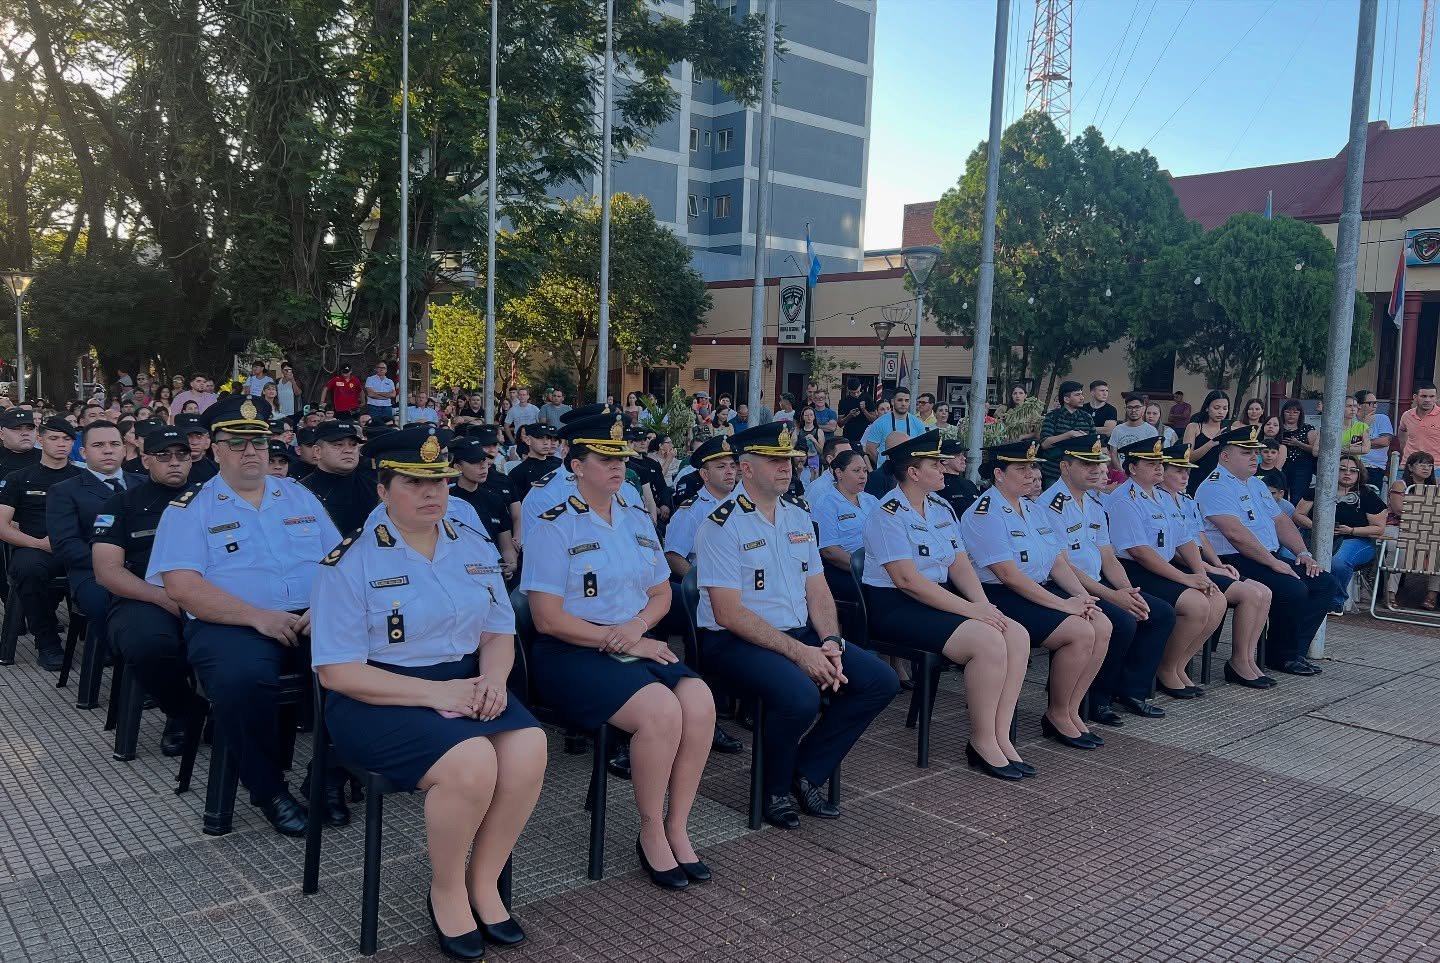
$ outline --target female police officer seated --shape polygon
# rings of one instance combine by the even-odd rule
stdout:
[[[863,453],[848,449],[835,456],[829,467],[834,483],[810,504],[811,514],[818,527],[818,545],[827,584],[836,600],[854,602],[855,589],[850,567],[850,556],[862,546],[865,523],[879,502],[877,498],[864,490],[870,474],[868,460]]]
[[[994,486],[966,511],[961,520],[962,540],[991,602],[1009,618],[1018,622],[1028,631],[1032,645],[1042,645],[1051,651],[1049,702],[1041,727],[1046,736],[1073,748],[1095,749],[1104,741],[1088,730],[1079,713],[1081,701],[1100,669],[1107,651],[1111,624],[1098,608],[1098,599],[1086,593],[1061,551],[1039,509],[1026,496],[1038,481],[1038,444],[1022,441],[988,448],[981,474],[990,478]]]
[[[865,523],[863,535],[867,561],[863,581],[871,629],[882,637],[905,641],[964,666],[971,737],[965,752],[970,767],[997,778],[1017,780],[1036,771],[1022,760],[1007,737],[1029,659],[1029,637],[1023,627],[1000,612],[985,596],[960,538],[959,522],[947,502],[937,494],[944,486],[940,432],[933,430],[885,450],[885,468],[898,484]]]
[[[512,946],[525,936],[500,899],[496,883],[538,798],[546,762],[546,740],[531,713],[510,699],[505,686],[514,660],[514,616],[505,591],[498,551],[483,531],[456,520],[447,512],[448,480],[456,474],[444,457],[433,425],[389,433],[364,445],[364,456],[376,458],[381,508],[324,559],[312,595],[312,661],[327,691],[326,720],[339,754],[406,787],[425,789],[426,825],[433,876],[428,899],[441,950],[456,959],[481,960],[486,940]]]
[[[560,432],[569,443],[564,469],[574,474],[575,493],[542,513],[526,532],[521,588],[527,592],[539,636],[534,645],[532,672],[538,695],[577,728],[592,729],[606,722],[630,734],[632,781],[642,824],[636,850],[653,883],[673,890],[710,879],[710,871],[695,853],[688,835],[688,819],[711,746],[715,721],[714,699],[703,681],[672,654],[665,642],[648,635],[672,604],[668,568],[653,524],[644,507],[619,496],[631,450],[624,440],[624,415],[619,409],[570,421]]]

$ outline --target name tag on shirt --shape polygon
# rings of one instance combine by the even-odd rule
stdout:
[[[498,565],[486,565],[479,563],[468,563],[465,567],[466,574],[477,575],[483,575],[498,574],[502,572],[502,567]]]
[[[848,513],[837,516],[837,521],[841,521],[856,518],[858,513]]]
[[[209,528],[208,533],[215,534],[238,529],[241,524],[237,521],[233,521],[229,523]]]
[[[373,580],[369,583],[372,588],[382,588],[404,586],[409,584],[409,580],[408,576],[400,576],[377,580]]]
[[[742,550],[748,551],[763,547],[767,544],[764,538],[742,544]]]
[[[1083,527],[1083,523],[1078,523],[1071,526],[1066,529],[1066,533],[1072,533],[1079,530]]]
[[[809,542],[813,536],[810,532],[788,532],[788,538],[791,544],[799,544]]]
[[[284,519],[284,525],[312,524],[317,521],[316,517],[312,515],[298,516]]]
[[[643,547],[658,550],[661,548],[660,544],[655,540],[645,536],[636,535],[636,542]]]
[[[571,556],[576,556],[588,552],[601,549],[599,542],[590,542],[570,547],[568,551]]]

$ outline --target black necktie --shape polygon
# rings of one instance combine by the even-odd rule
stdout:
[[[107,485],[111,487],[114,492],[118,493],[122,492],[124,488],[121,482],[118,478],[109,478],[104,480]]]

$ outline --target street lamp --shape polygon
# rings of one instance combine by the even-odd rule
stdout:
[[[22,304],[34,275],[17,270],[6,273],[5,278],[6,285],[15,301],[17,350],[16,365],[18,402],[26,401],[22,320]]]
[[[883,383],[884,377],[884,359],[886,345],[891,334],[897,324],[896,320],[885,319],[871,322],[870,326],[874,332],[880,345],[880,361],[877,370],[877,387]]]
[[[920,352],[925,290],[930,276],[941,254],[939,247],[927,245],[903,248],[902,253],[905,269],[915,283],[917,290],[917,310],[910,376],[910,387],[912,395],[919,391],[920,375]]]

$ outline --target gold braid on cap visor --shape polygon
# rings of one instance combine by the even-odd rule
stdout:
[[[398,473],[412,477],[427,478],[456,477],[460,474],[459,470],[455,469],[445,462],[406,462],[382,459],[378,463],[378,468],[394,470]]]
[[[635,453],[628,443],[607,437],[605,438],[573,438],[569,443],[573,446],[582,446],[590,451],[603,456],[614,457],[628,457]]]
[[[270,427],[267,422],[249,419],[236,419],[212,424],[210,430],[212,434],[223,430],[239,435],[270,435]]]

